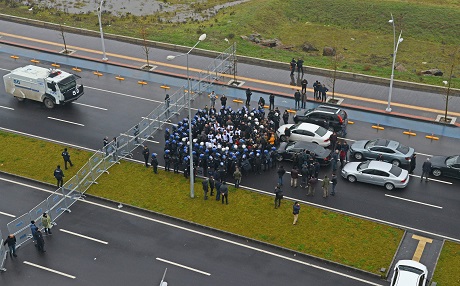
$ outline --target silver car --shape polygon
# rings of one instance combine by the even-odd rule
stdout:
[[[403,145],[397,141],[379,138],[374,140],[363,140],[357,141],[350,146],[350,155],[358,160],[367,159],[376,159],[381,158],[380,160],[384,161],[389,162],[397,166],[406,166],[410,165],[411,160],[414,153],[414,149],[410,147]]]
[[[343,168],[341,173],[342,177],[353,183],[357,181],[383,186],[388,190],[392,190],[395,188],[402,188],[406,187],[409,181],[409,176],[408,171],[392,164],[380,161],[372,160],[373,161],[357,162],[348,162]]]

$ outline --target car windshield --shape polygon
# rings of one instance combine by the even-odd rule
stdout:
[[[446,160],[446,165],[450,166],[460,161],[460,156],[450,156],[452,157],[448,157]]]
[[[369,165],[370,161],[365,161],[367,162],[363,162],[358,165],[357,170],[360,170],[367,169]]]
[[[293,125],[288,129],[292,130],[297,129],[301,123],[301,122],[298,123]]]
[[[401,144],[400,143],[396,149],[398,151],[403,154],[407,154],[409,151],[409,147]]]
[[[319,127],[315,132],[317,134],[321,137],[323,137],[328,131],[328,130],[320,126]]]
[[[58,83],[59,89],[60,89],[62,93],[64,93],[69,90],[75,88],[76,84],[76,78],[72,75],[70,76],[65,78],[59,82]]]
[[[396,166],[392,166],[391,170],[390,168],[390,173],[397,177],[399,177],[402,172],[402,169],[401,168]]]
[[[400,271],[406,271],[414,273],[418,275],[422,275],[424,273],[423,270],[413,267],[406,265],[401,265],[398,267]]]
[[[365,145],[364,147],[367,148],[367,149],[372,147],[376,144],[377,140],[369,140]]]

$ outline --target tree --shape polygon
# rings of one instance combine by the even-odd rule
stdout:
[[[442,120],[446,123],[450,122],[450,121],[447,116],[448,112],[448,107],[450,92],[452,85],[452,80],[454,69],[458,60],[458,47],[451,55],[451,63],[450,68],[448,81],[443,81],[444,84],[447,85],[447,88],[445,100],[446,101],[444,119]]]
[[[64,47],[64,54],[69,54],[69,52],[67,48],[66,41],[65,32],[64,28],[60,23],[59,28],[60,35],[63,41]]]
[[[148,46],[147,39],[148,32],[145,26],[142,26],[140,32],[143,40],[143,44],[142,48],[144,52],[146,59],[146,64],[145,69],[150,69],[151,67],[149,63],[149,61],[150,47]]]

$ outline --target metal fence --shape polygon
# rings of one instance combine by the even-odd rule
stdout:
[[[92,184],[96,184],[96,180],[104,173],[108,173],[108,171],[113,165],[119,163],[120,158],[132,157],[132,152],[139,146],[143,145],[145,141],[152,137],[156,131],[160,130],[172,117],[177,115],[188,106],[188,95],[185,87],[181,87],[175,93],[170,96],[170,104],[168,109],[163,102],[147,116],[134,126],[114,139],[106,146],[96,152],[77,173],[74,177],[70,178],[64,185],[28,212],[18,217],[7,224],[8,231],[16,236],[18,248],[33,237],[30,228],[30,221],[34,220],[38,229],[43,229],[41,218],[44,212],[49,213],[53,224],[65,212],[71,212],[70,208],[75,202],[84,197],[84,194]],[[190,93],[192,101],[204,91],[208,91],[214,82],[218,80],[222,73],[228,72],[232,69],[228,67],[229,62],[235,63],[230,57],[235,57],[235,46],[233,45],[212,62],[207,71],[199,72],[198,81],[193,84]],[[4,260],[0,260],[1,266]]]
[[[7,256],[7,252],[5,247],[4,244],[3,235],[0,229],[0,272],[3,272],[7,270],[4,268],[4,264]]]

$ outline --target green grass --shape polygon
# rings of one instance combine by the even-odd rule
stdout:
[[[147,26],[149,39],[192,46],[201,33],[207,33],[208,37],[199,47],[220,51],[228,45],[223,39],[227,38],[238,43],[238,54],[288,62],[293,57],[304,57],[306,65],[329,68],[333,66],[332,59],[321,55],[323,46],[334,46],[343,57],[338,66],[340,70],[386,77],[390,77],[391,71],[393,36],[392,26],[388,22],[391,12],[394,16],[397,31],[403,30],[403,39],[396,59],[406,67],[407,72],[399,72],[395,74],[396,79],[439,85],[448,77],[447,72],[452,61],[452,54],[460,44],[458,33],[460,29],[460,5],[459,1],[423,0],[320,0],[253,0],[252,1],[222,10],[214,18],[203,22],[189,21],[185,23],[167,23],[158,19],[170,17],[174,14],[163,12],[141,17],[130,15],[119,17],[115,14],[103,16],[105,32],[136,37],[140,37],[140,27]],[[59,11],[34,9],[31,13],[23,6],[12,8],[0,0],[0,7],[3,13],[27,17],[79,27],[98,30],[97,15],[93,14],[69,15]],[[285,45],[294,47],[290,50],[264,48],[241,39],[240,35],[247,35],[257,31],[264,38],[279,38]],[[420,71],[429,68],[439,68],[445,72],[444,78],[420,76]],[[457,55],[453,83],[453,87],[460,87],[460,51]],[[306,53],[301,51],[301,45],[305,42],[310,42],[321,51]],[[208,1],[208,7],[225,1]],[[196,4],[195,10],[202,10],[206,4]]]
[[[223,205],[213,199],[203,200],[200,181],[195,184],[196,199],[190,199],[188,181],[181,175],[169,173],[160,170],[158,175],[153,174],[152,169],[146,169],[143,165],[128,162],[110,168],[110,175],[105,174],[98,179],[99,184],[91,186],[88,193],[183,219],[266,242],[354,267],[378,274],[381,267],[388,268],[403,234],[402,230],[381,224],[308,206],[303,204],[297,226],[292,226],[292,202],[283,201],[281,209],[274,209],[273,197],[242,190],[236,190],[230,186],[229,205]],[[54,183],[52,175],[55,165],[60,163],[62,146],[55,144],[8,133],[0,132],[0,170],[20,175],[37,180]],[[92,155],[88,152],[69,149],[75,166],[66,173],[68,179]]]
[[[438,283],[437,285],[441,286],[460,285],[460,272],[458,271],[460,268],[460,244],[452,242],[446,241],[443,248],[432,280]]]

